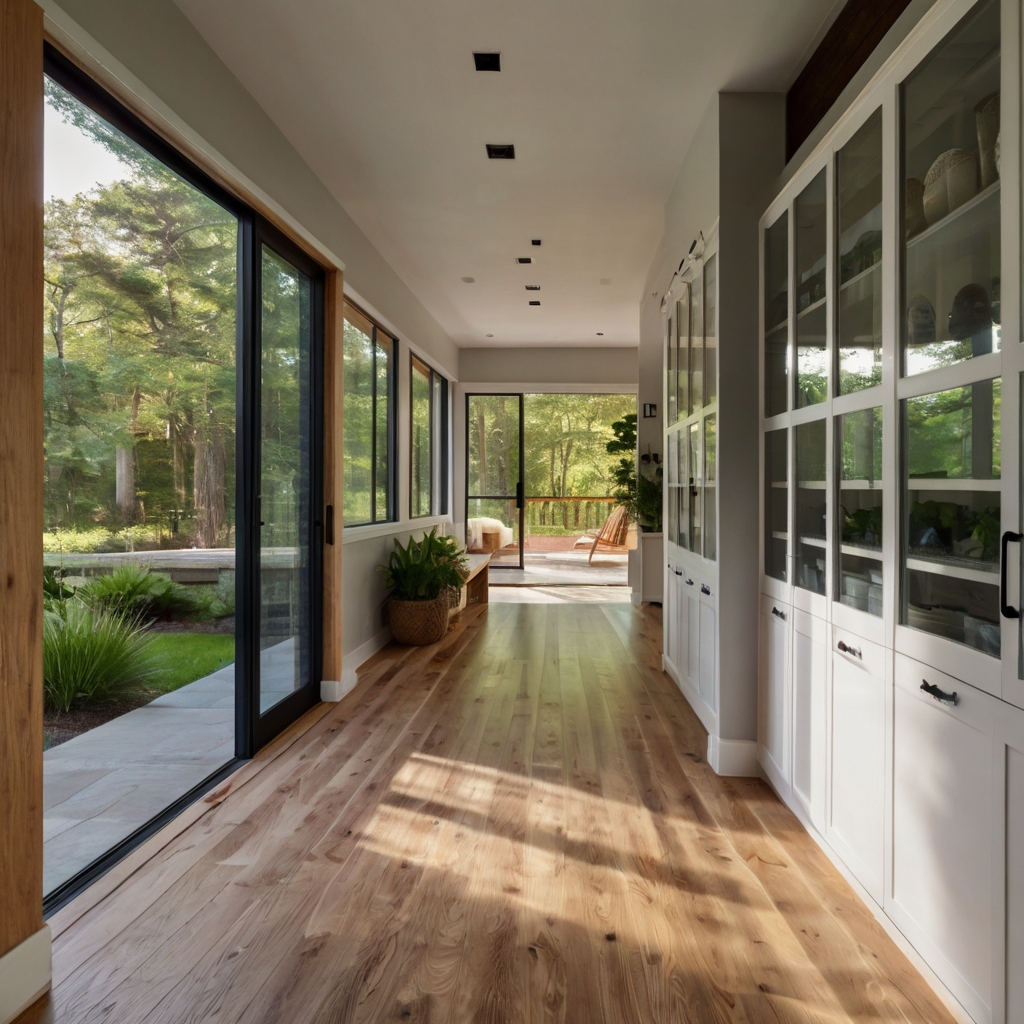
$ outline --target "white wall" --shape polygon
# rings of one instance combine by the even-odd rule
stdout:
[[[379,608],[384,592],[376,567],[392,549],[392,538],[420,530],[425,521],[408,522],[408,397],[410,348],[452,379],[458,375],[458,349],[249,94],[221,62],[171,0],[42,0],[49,34],[110,89],[172,140],[185,143],[225,180],[233,182],[265,202],[298,232],[344,264],[346,293],[399,337],[399,500],[402,521],[362,532],[345,531],[342,565],[344,651],[347,671],[373,646],[388,638],[380,626]]]
[[[637,380],[637,349],[632,347],[595,347],[589,348],[522,347],[518,348],[464,348],[460,351],[459,381],[475,383],[598,385],[635,385]]]

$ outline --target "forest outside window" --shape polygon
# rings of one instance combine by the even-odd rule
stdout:
[[[346,303],[344,331],[344,526],[352,526],[391,521],[396,518],[395,485],[396,454],[394,420],[395,373],[397,341],[352,305]]]
[[[411,355],[410,402],[410,517],[415,518],[447,513],[448,381],[416,356]]]

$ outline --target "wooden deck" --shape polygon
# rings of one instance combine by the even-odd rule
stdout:
[[[660,613],[622,604],[470,606],[445,640],[431,649],[385,649],[362,671],[357,689],[338,706],[317,708],[226,786],[51,921],[56,931],[54,1005],[31,1019],[118,1024],[209,1022],[567,1022],[571,1024],[777,1022],[949,1022],[951,1017],[796,821],[760,781],[718,779],[703,760],[707,736],[673,684],[659,669]]]

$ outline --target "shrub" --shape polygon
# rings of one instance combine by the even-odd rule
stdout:
[[[148,656],[149,641],[141,625],[135,620],[122,614],[88,606],[76,599],[58,602],[57,610],[45,611],[43,627],[43,667],[45,704],[51,710],[67,712],[73,705],[112,697],[143,680],[152,670]]]
[[[212,600],[208,595],[193,595],[185,588],[173,582],[168,575],[156,572],[138,564],[127,564],[118,567],[110,574],[93,578],[78,590],[78,596],[87,604],[141,620],[152,617],[174,618],[191,617],[207,617],[211,614]]]

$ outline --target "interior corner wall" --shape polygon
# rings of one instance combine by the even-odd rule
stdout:
[[[721,612],[748,625],[720,647],[719,675],[720,681],[719,732],[722,739],[753,740],[757,733],[758,609],[760,582],[759,539],[759,220],[774,194],[774,183],[785,163],[785,97],[780,94],[720,94],[719,175],[721,202],[719,224],[719,320],[720,360],[728,359],[729,371],[720,375],[719,404],[729,414],[718,417],[718,485],[731,499],[719,503],[719,591],[730,595],[729,605]]]
[[[663,240],[652,264],[656,270],[652,281],[650,272],[641,299],[639,325],[639,343],[637,351],[638,400],[637,448],[639,453],[649,452],[663,455],[665,414],[664,373],[663,363],[664,325],[660,308],[660,294],[658,283],[665,261]],[[653,404],[656,408],[656,416],[644,418],[643,411],[644,404]]]
[[[637,349],[632,347],[515,347],[461,348],[458,380],[475,384],[494,383],[499,384],[605,386],[635,386],[637,382]]]

